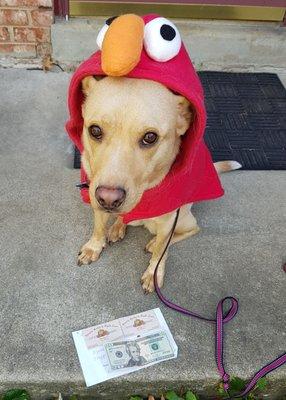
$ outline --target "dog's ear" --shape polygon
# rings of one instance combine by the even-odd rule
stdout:
[[[82,90],[85,95],[88,96],[96,84],[97,80],[92,76],[86,76],[82,81]]]
[[[176,132],[178,136],[184,135],[185,133],[188,129],[193,120],[193,114],[190,102],[184,97],[179,95],[176,95],[177,105],[177,119]]]

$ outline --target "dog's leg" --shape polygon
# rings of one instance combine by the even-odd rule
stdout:
[[[166,238],[160,235],[156,235],[156,241],[150,262],[148,267],[142,276],[141,281],[142,287],[145,293],[150,293],[154,291],[154,272],[159,259],[162,254],[166,244]],[[157,279],[159,287],[163,286],[164,277],[165,273],[165,265],[168,251],[167,250],[161,261],[157,271]]]
[[[123,239],[125,235],[126,231],[127,225],[123,223],[123,221],[122,217],[119,216],[109,229],[108,232],[108,242],[116,242]]]
[[[170,244],[173,244],[183,240],[196,234],[200,231],[200,228],[197,226],[188,231],[183,233],[175,233],[171,240]]]
[[[198,233],[201,230],[197,224],[196,218],[192,215],[191,208],[192,204],[188,204],[190,205],[182,206],[178,222],[173,236],[171,240],[170,245],[171,245],[185,239]],[[153,253],[154,249],[156,245],[156,236],[154,236],[147,244],[145,248],[147,252]]]
[[[192,236],[196,234],[200,231],[200,227],[196,226],[187,231],[182,233],[177,233],[175,232],[171,240],[170,245],[171,245],[187,238]],[[146,251],[152,254],[156,245],[156,236],[155,236],[148,242],[145,248]]]
[[[156,228],[157,234],[150,243],[150,247],[152,248],[152,256],[148,267],[144,273],[141,279],[142,286],[145,293],[149,293],[154,291],[154,281],[153,283],[154,276],[154,272],[157,264],[164,250],[172,227],[173,222],[172,213],[168,216],[160,217],[153,221],[156,221]],[[167,257],[167,250],[161,261],[157,271],[157,275],[158,283],[159,287],[162,287],[164,279],[165,269],[165,265]]]
[[[146,245],[146,250],[152,252],[152,256],[148,267],[141,279],[142,287],[146,293],[154,291],[154,272],[157,264],[164,250],[174,223],[175,213],[171,213],[157,218],[153,220],[156,225],[156,229],[157,235]],[[191,211],[191,204],[182,207],[171,243],[172,244],[194,235],[200,231],[196,220]],[[165,265],[167,257],[167,250],[161,261],[157,271],[158,285],[162,287],[164,279],[165,269]]]
[[[145,251],[151,253],[153,253],[154,248],[156,244],[156,236],[154,236],[147,244],[145,247]]]
[[[93,233],[91,238],[81,249],[78,256],[78,265],[86,265],[92,262],[97,261],[103,248],[105,247],[106,241],[106,225],[109,218],[109,214],[98,210],[94,209],[94,228]]]

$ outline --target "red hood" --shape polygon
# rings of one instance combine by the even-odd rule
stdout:
[[[204,102],[204,93],[199,78],[195,71],[189,56],[183,44],[177,56],[166,62],[152,61],[143,48],[139,64],[126,76],[132,78],[138,78],[156,81],[187,98],[191,103],[195,111],[195,121],[183,137],[179,153],[169,172],[160,184],[144,192],[140,201],[133,210],[123,215],[124,222],[155,217],[172,211],[185,204],[203,200],[213,199],[219,197],[224,193],[210,155],[203,139],[206,123],[206,112]],[[101,52],[97,51],[79,66],[72,77],[69,88],[68,103],[70,118],[66,125],[66,129],[71,139],[80,151],[84,151],[81,140],[83,121],[81,113],[81,105],[84,99],[81,87],[81,82],[84,77],[91,75],[105,75],[101,68]],[[83,201],[89,202],[89,196],[88,189],[83,188],[81,192]],[[81,171],[81,179],[84,183],[87,178],[82,166]],[[157,16],[150,15],[143,18],[146,23]]]

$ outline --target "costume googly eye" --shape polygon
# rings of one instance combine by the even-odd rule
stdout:
[[[96,42],[100,50],[101,48],[102,50],[102,44],[106,33],[109,27],[113,21],[113,20],[117,18],[117,16],[113,16],[115,17],[111,17],[106,20],[105,24],[100,30],[97,37]]]
[[[145,25],[144,38],[144,46],[147,53],[150,57],[156,61],[163,62],[167,61],[175,57],[179,53],[181,46],[181,38],[178,30],[174,24],[170,21],[165,18],[160,17],[152,20]]]

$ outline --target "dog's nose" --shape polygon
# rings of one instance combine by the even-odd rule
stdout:
[[[126,196],[126,192],[123,188],[117,187],[116,188],[112,187],[102,186],[98,186],[100,187],[97,187],[95,192],[95,196],[99,204],[104,208],[109,211],[112,211],[118,208],[124,201]]]

